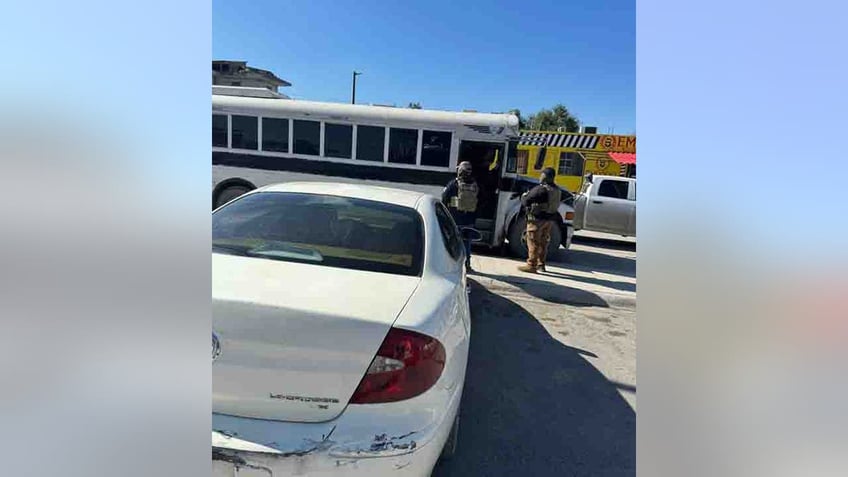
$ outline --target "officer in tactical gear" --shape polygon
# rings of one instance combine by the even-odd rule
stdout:
[[[527,263],[518,267],[521,272],[535,273],[539,271],[545,271],[545,264],[548,245],[550,241],[552,228],[558,225],[558,208],[561,198],[561,191],[554,183],[556,171],[550,167],[543,170],[540,178],[541,184],[524,194],[521,200],[526,212],[526,238],[528,253]]]
[[[448,208],[454,220],[459,228],[466,227],[474,227],[476,218],[479,188],[472,173],[472,166],[470,162],[464,161],[457,166],[457,177],[449,182],[442,193],[442,201]],[[466,269],[471,270],[470,256],[471,252],[471,241],[463,238],[466,252]]]

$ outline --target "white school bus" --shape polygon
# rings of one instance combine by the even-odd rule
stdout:
[[[212,105],[212,204],[216,208],[250,190],[274,183],[297,181],[360,183],[413,190],[439,196],[443,188],[455,175],[456,165],[463,160],[471,162],[479,186],[478,219],[475,226],[483,236],[482,242],[492,248],[508,243],[510,235],[521,238],[523,219],[517,195],[527,189],[526,180],[516,180],[517,145],[519,140],[518,119],[514,115],[443,111],[307,101],[270,97],[255,97],[244,92],[216,94],[213,88]],[[550,242],[570,246],[572,209],[564,202],[561,213],[566,217]],[[526,254],[526,246],[513,239],[510,247],[517,255]]]

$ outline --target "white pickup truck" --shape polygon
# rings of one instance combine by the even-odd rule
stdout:
[[[636,237],[636,178],[593,175],[589,174],[584,181],[581,192],[575,196],[574,201],[575,217],[573,223],[575,231],[584,230],[614,234],[632,237]]]

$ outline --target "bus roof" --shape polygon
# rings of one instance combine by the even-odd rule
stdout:
[[[518,118],[511,114],[502,114],[459,112],[351,104],[295,100],[286,100],[218,95],[212,94],[213,111],[218,112],[247,113],[263,116],[286,115],[311,116],[317,119],[383,124],[395,122],[422,123],[437,126],[455,127],[459,125],[505,129],[513,129],[517,132]]]

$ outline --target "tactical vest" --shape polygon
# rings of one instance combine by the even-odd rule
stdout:
[[[478,187],[475,182],[466,183],[461,181],[457,181],[457,195],[452,198],[451,205],[461,212],[472,212],[476,210],[477,206]]]
[[[557,213],[561,197],[561,192],[559,188],[548,184],[541,184],[547,190],[547,201],[544,203],[535,203],[530,205],[530,215],[534,217],[539,217],[548,214],[552,215]]]

